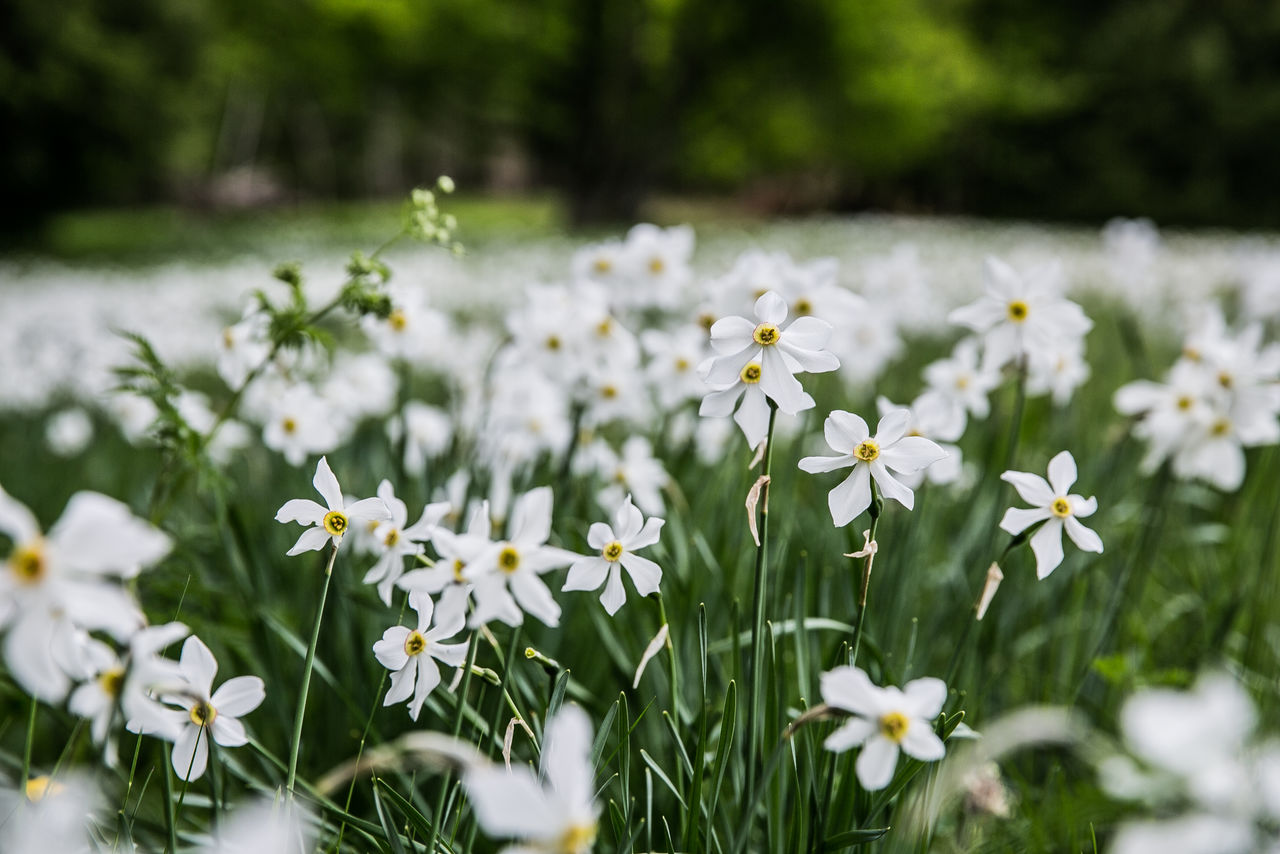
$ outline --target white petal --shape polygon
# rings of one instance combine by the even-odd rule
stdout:
[[[412,695],[416,679],[417,669],[412,666],[406,666],[391,673],[391,683],[383,702],[383,707],[407,700]]]
[[[341,488],[336,477],[327,462],[327,458],[323,456],[319,460],[313,480],[313,485],[319,494],[324,498],[329,510],[341,510],[344,506],[344,500]]]
[[[892,779],[899,753],[899,748],[897,744],[878,734],[871,737],[863,747],[855,766],[858,779],[864,788],[870,791],[876,791],[886,788]]]
[[[761,377],[758,385],[765,395],[774,401],[782,412],[789,414],[795,414],[814,405],[812,399],[807,395],[798,379],[787,369],[779,353],[774,348],[766,348],[763,357]]]
[[[1098,534],[1085,526],[1073,517],[1067,517],[1064,521],[1066,533],[1079,548],[1084,551],[1099,553],[1103,553],[1103,544]]]
[[[562,591],[577,591],[598,589],[604,582],[609,569],[609,562],[602,557],[584,557],[570,566]]]
[[[1074,516],[1081,517],[1088,517],[1094,514],[1097,509],[1097,502],[1095,497],[1084,499],[1078,495],[1069,495],[1068,498]]]
[[[343,510],[351,521],[375,521],[386,522],[391,521],[392,517],[391,511],[381,498],[374,497],[357,501]]]
[[[1048,576],[1061,562],[1063,558],[1063,549],[1061,541],[1063,526],[1060,519],[1055,518],[1049,520],[1032,536],[1030,545],[1035,555],[1037,563],[1037,578],[1042,579]]]
[[[417,663],[418,673],[414,693],[409,708],[411,718],[416,721],[428,695],[440,683],[441,679],[438,665],[430,655],[419,655]]]
[[[783,341],[797,348],[813,351],[826,349],[834,330],[831,324],[821,319],[811,316],[799,317],[786,328]]]
[[[537,575],[527,571],[514,573],[510,579],[511,591],[516,601],[525,612],[536,617],[546,625],[553,627],[558,625],[561,610],[550,591]]]
[[[853,413],[841,410],[835,410],[830,413],[824,424],[824,433],[829,446],[835,451],[848,454],[852,452],[855,446],[870,437],[869,427],[861,417]]]
[[[107,496],[91,492],[79,492],[72,496],[59,520],[50,531],[49,539],[66,565],[79,571],[131,575],[143,566],[156,562],[170,551],[172,543],[169,537],[133,514],[125,504]]]
[[[27,507],[11,497],[0,487],[0,533],[4,533],[16,544],[29,542],[39,535],[40,531],[38,523],[35,517]]]
[[[662,576],[662,569],[654,562],[646,558],[630,552],[624,552],[620,559],[620,563],[628,572],[638,593],[642,596],[648,596],[658,591]]]
[[[824,742],[824,748],[836,752],[843,752],[866,741],[876,730],[876,724],[866,718],[854,717],[829,735]]]
[[[802,458],[797,465],[801,470],[810,473],[820,473],[827,472],[854,465],[854,459],[850,453],[840,456],[813,456]]]
[[[941,759],[945,754],[945,746],[935,732],[923,721],[913,720],[909,725],[901,743],[901,749],[909,756],[921,761],[935,761]]]
[[[1001,475],[1001,479],[1013,485],[1020,497],[1030,505],[1038,507],[1046,507],[1051,504],[1056,496],[1049,484],[1044,478],[1031,473],[1012,471],[1006,471]]]
[[[513,511],[510,540],[521,544],[538,545],[546,542],[550,535],[552,518],[553,491],[548,485],[528,491],[517,500]]]
[[[659,540],[661,531],[666,521],[656,517],[650,517],[632,538],[623,540],[624,547],[629,551],[641,549],[656,544]]]
[[[235,717],[239,717],[256,709],[265,699],[265,688],[263,680],[256,676],[240,676],[228,680],[222,684],[209,700],[219,713]]]
[[[319,550],[323,548],[331,538],[327,531],[321,527],[312,527],[305,530],[294,545],[286,554],[291,557],[306,551]]]
[[[58,624],[39,608],[22,613],[4,640],[4,660],[14,680],[31,695],[50,704],[60,703],[70,689],[70,680],[57,665],[52,654],[53,634]]]
[[[586,713],[576,705],[566,704],[547,722],[541,761],[541,769],[547,783],[572,814],[590,813],[594,811],[594,771],[590,756],[592,741],[592,725]]]
[[[209,697],[212,690],[212,682],[216,675],[218,665],[210,650],[198,637],[192,635],[187,638],[182,648],[180,662],[183,674],[202,697]]]
[[[902,689],[909,703],[910,717],[916,717],[925,720],[931,720],[939,716],[947,696],[947,686],[942,680],[932,677],[925,677],[910,681]]]
[[[393,626],[384,631],[382,638],[374,644],[372,648],[378,661],[389,670],[398,671],[404,667],[408,660],[408,656],[404,648],[405,641],[411,631],[404,626]]]
[[[754,307],[754,312],[759,321],[781,325],[785,321],[787,314],[787,304],[775,291],[768,291],[756,300]]]
[[[618,538],[614,536],[613,528],[608,524],[600,522],[596,522],[591,525],[588,532],[587,541],[590,548],[595,549],[601,549]]]
[[[299,522],[308,525],[317,525],[321,523],[327,512],[325,507],[309,499],[291,499],[280,508],[275,516],[275,521],[282,523]]]
[[[171,757],[173,768],[179,779],[193,781],[200,778],[206,769],[208,754],[208,735],[203,728],[190,724],[185,727],[174,744]]]
[[[1056,496],[1068,494],[1071,486],[1076,482],[1078,476],[1077,467],[1073,457],[1069,451],[1064,450],[1053,457],[1048,466],[1048,480],[1051,488]]]
[[[840,484],[829,492],[828,503],[835,527],[845,527],[871,504],[870,469],[866,464],[854,465],[848,477]]]
[[[471,806],[482,829],[487,835],[500,838],[549,839],[559,830],[560,811],[547,795],[532,772],[523,766],[517,766],[508,771],[497,765],[477,765],[464,772],[463,781]]]
[[[606,610],[612,617],[622,606],[626,599],[625,589],[622,582],[620,569],[616,563],[609,565],[608,574],[604,588],[599,599]]]
[[[758,385],[749,385],[744,392],[742,402],[734,416],[734,420],[742,430],[749,446],[755,449],[767,436],[770,410],[766,398]]]
[[[430,649],[430,655],[448,666],[455,667],[460,667],[465,663],[469,645],[468,643],[443,644],[432,642]]]
[[[855,714],[868,718],[874,718],[879,714],[880,708],[879,697],[883,690],[873,684],[866,673],[860,668],[848,666],[842,666],[821,674],[820,681],[821,692],[824,702]]]
[[[892,498],[909,510],[913,508],[914,500],[913,491],[895,479],[888,471],[879,459],[869,464],[870,471],[885,498]]]
[[[1043,507],[1026,509],[1009,508],[998,526],[1003,530],[1013,535],[1019,534],[1037,522],[1049,518],[1053,515],[1050,509]]]
[[[945,458],[948,453],[931,440],[918,436],[909,436],[901,439],[891,446],[882,449],[879,459],[888,467],[898,472],[906,474],[917,472]]]
[[[910,411],[905,408],[899,408],[890,412],[881,419],[877,427],[876,440],[882,447],[892,445],[902,439],[910,423],[911,418]]]
[[[699,409],[699,415],[706,417],[727,417],[732,413],[738,398],[743,393],[743,384],[735,383],[728,388],[708,393],[703,399]]]
[[[243,724],[236,718],[225,714],[215,705],[218,713],[209,729],[215,742],[219,745],[225,747],[237,747],[246,744],[248,740]],[[210,734],[207,730],[206,737]]]

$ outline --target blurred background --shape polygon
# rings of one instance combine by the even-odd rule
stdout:
[[[658,198],[704,199],[751,216],[874,210],[1098,222],[1117,215],[1151,217],[1163,225],[1280,226],[1280,3],[1237,0],[1079,0],[1071,4],[1024,0],[636,0],[10,0],[0,6],[0,233],[9,245],[38,245],[84,211],[142,209],[204,214],[396,197],[444,172],[484,196],[537,199],[564,225],[619,224],[645,218]]]

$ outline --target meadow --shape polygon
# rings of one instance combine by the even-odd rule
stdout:
[[[397,208],[374,207],[325,223],[232,224],[223,243],[178,220],[82,222],[51,237],[61,254],[0,260],[0,634],[0,851],[384,852],[1271,851],[1280,843],[1280,615],[1276,523],[1280,516],[1280,244],[1270,235],[1159,232],[1150,222],[1118,220],[1098,229],[874,216],[762,223],[673,208],[663,219],[696,223],[572,239],[558,235],[541,207],[527,227],[512,230],[509,212],[451,196],[447,182]],[[158,253],[137,240],[147,226],[163,237]],[[101,252],[124,246],[126,263],[103,264]]]

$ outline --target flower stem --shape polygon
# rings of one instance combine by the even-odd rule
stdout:
[[[25,794],[27,784],[30,778],[30,771],[35,727],[38,709],[38,700],[33,696],[31,700],[26,735],[26,741],[23,755],[22,772],[20,780],[20,785]]]
[[[468,654],[460,690],[457,696],[457,707],[453,723],[453,735],[455,739],[459,736],[473,668],[478,650],[479,632],[473,631],[470,640]],[[429,842],[426,848],[426,852],[435,852],[440,830],[444,823],[444,810],[450,785],[448,773],[441,782],[436,808],[432,815],[432,828]]]
[[[872,478],[871,483],[872,501],[868,508],[871,521],[866,548],[868,552],[865,558],[863,573],[857,605],[857,612],[850,654],[849,665],[856,666],[864,624],[866,605],[873,561],[875,554],[873,545],[876,541],[879,521],[882,514],[883,502],[878,486]]]
[[[746,792],[754,792],[760,736],[756,731],[756,720],[757,708],[763,688],[764,628],[765,593],[767,586],[768,513],[768,494],[772,460],[777,406],[770,400],[770,414],[766,439],[764,466],[762,476],[766,479],[763,484],[757,509],[759,540],[756,553],[753,608],[751,678],[748,695],[746,737],[747,741]]]
[[[678,671],[676,655],[670,633],[670,624],[667,617],[664,599],[660,590],[656,593],[661,624],[668,626],[668,633],[665,644],[670,659],[670,686],[672,709],[678,723],[680,720],[680,710],[678,686]],[[681,766],[677,763],[678,771]]]
[[[325,605],[335,563],[338,547],[335,543],[332,547],[325,571],[325,575],[311,639],[305,659],[303,677],[300,689],[290,749],[290,755],[286,788],[289,800],[293,799],[296,780],[296,772],[306,706]]]

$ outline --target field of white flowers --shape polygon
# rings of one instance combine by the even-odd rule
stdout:
[[[402,233],[348,256],[323,247],[299,263],[166,266],[115,271],[23,263],[0,268],[0,852],[717,852],[950,851],[1269,852],[1280,846],[1280,342],[1280,243],[1222,235],[1162,235],[1147,221],[1115,221],[1099,232],[891,218],[830,219],[739,230],[640,225],[608,241],[527,240],[462,252],[445,182],[407,205]]]

